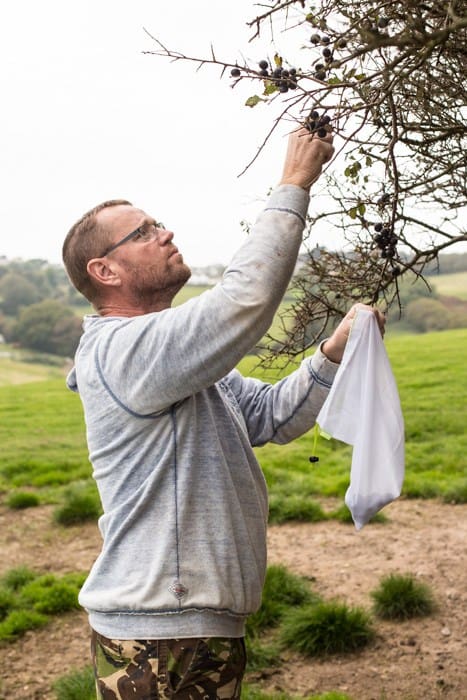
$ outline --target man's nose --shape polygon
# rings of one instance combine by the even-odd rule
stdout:
[[[167,229],[159,229],[158,232],[157,240],[160,245],[164,245],[168,243],[172,240],[174,236],[173,232]]]

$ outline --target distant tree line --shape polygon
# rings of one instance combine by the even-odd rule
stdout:
[[[38,259],[24,261],[0,259],[0,333],[5,341],[24,348],[70,358],[75,352],[82,330],[80,308],[84,314],[89,304],[71,285],[63,267]]]
[[[0,333],[6,342],[16,344],[23,348],[66,357],[73,357],[82,331],[82,316],[89,311],[89,303],[72,286],[63,267],[40,259],[10,261],[0,257]],[[417,332],[467,326],[467,302],[443,298],[436,292],[436,280],[433,276],[437,273],[444,274],[467,271],[467,253],[441,255],[423,271],[432,288],[420,280],[415,284],[405,279],[401,284],[402,315],[395,309],[391,311],[390,318],[391,323],[400,323]],[[313,337],[319,329],[311,323],[307,325],[306,333]],[[330,331],[329,326],[321,329],[321,337]],[[349,300],[343,298],[342,303],[347,305]],[[287,299],[293,304],[293,295]]]

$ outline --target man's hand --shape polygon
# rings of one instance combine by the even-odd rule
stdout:
[[[321,349],[328,359],[336,363],[340,363],[342,359],[347,341],[349,336],[353,320],[358,309],[364,309],[372,311],[375,316],[379,326],[382,336],[384,336],[386,319],[384,315],[377,309],[358,302],[353,306],[342,320],[333,333],[324,343]]]
[[[299,186],[308,191],[313,183],[319,178],[323,165],[331,159],[334,152],[332,144],[333,136],[330,128],[324,139],[310,133],[305,127],[290,133],[282,177],[280,184],[291,184]]]

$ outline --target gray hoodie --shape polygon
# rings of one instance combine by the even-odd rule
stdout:
[[[80,394],[84,409],[89,452],[104,511],[99,523],[104,545],[80,593],[80,603],[88,610],[91,626],[105,636],[118,639],[243,636],[245,617],[259,607],[266,566],[267,489],[252,448],[270,441],[284,444],[310,429],[330,387],[337,368],[319,350],[294,372],[273,386],[242,375],[233,368],[267,331],[293,272],[299,250],[309,195],[299,187],[284,185],[274,191],[246,241],[237,252],[218,285],[178,307],[134,317],[88,317],[67,386]]]

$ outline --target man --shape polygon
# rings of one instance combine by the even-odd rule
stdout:
[[[191,274],[173,240],[173,234],[148,215],[124,200],[107,201],[84,216],[70,231],[64,243],[64,261],[73,284],[94,304],[99,314],[85,318],[83,335],[67,385],[80,393],[85,413],[89,451],[104,511],[99,523],[104,545],[80,594],[80,603],[88,610],[92,634],[93,659],[99,698],[238,698],[245,665],[244,619],[260,606],[266,563],[267,496],[265,482],[251,447],[271,441],[285,443],[309,430],[325,398],[342,357],[355,307],[317,352],[288,377],[273,386],[240,375],[234,367],[266,332],[286,289],[296,263],[309,200],[309,189],[334,151],[330,132],[323,140],[302,129],[290,134],[281,183],[272,193],[251,234],[232,259],[220,284],[182,305],[171,309],[172,300]]]

